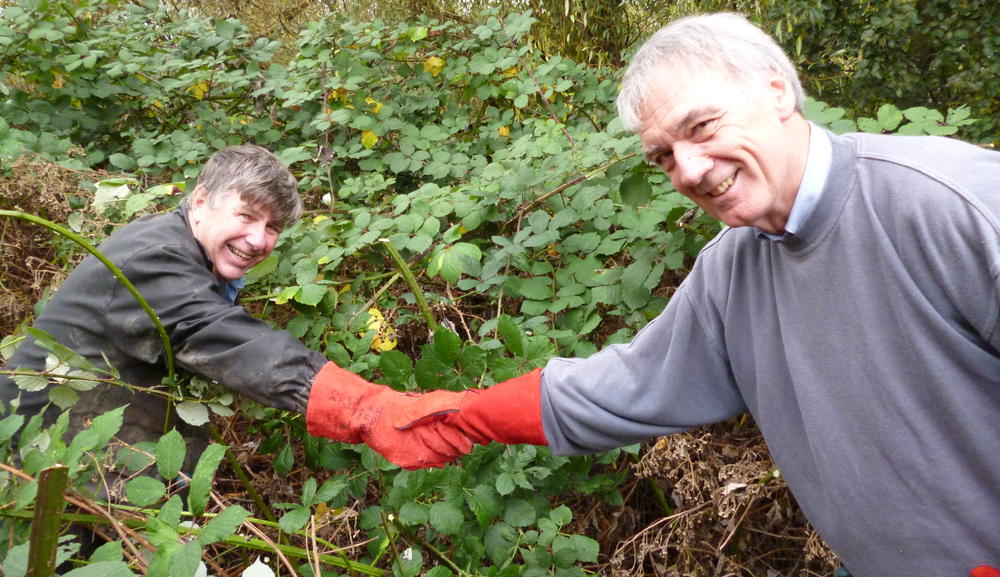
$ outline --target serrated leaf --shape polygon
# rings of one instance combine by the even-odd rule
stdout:
[[[287,533],[293,533],[303,528],[308,522],[311,515],[311,510],[305,506],[297,506],[282,515],[278,522],[281,529]]]
[[[407,383],[413,374],[414,368],[413,363],[409,356],[397,350],[391,350],[380,353],[379,357],[379,368],[389,384],[396,385],[402,385]]]
[[[196,541],[191,541],[173,551],[170,557],[170,577],[184,577],[191,576],[196,577],[198,571],[201,564],[201,545]]]
[[[510,473],[504,472],[498,475],[495,482],[495,487],[497,491],[502,497],[510,494],[517,488],[513,478]]]
[[[13,376],[13,380],[19,389],[29,392],[35,392],[43,390],[51,383],[47,378],[39,375],[18,374]]]
[[[190,485],[188,499],[189,508],[194,515],[198,516],[204,513],[205,507],[208,502],[213,480],[217,467],[225,455],[226,447],[213,443],[208,446],[201,456],[196,466]]]
[[[72,388],[62,385],[52,388],[49,392],[49,398],[51,402],[59,408],[64,410],[73,406],[78,400],[79,396]]]
[[[326,503],[343,493],[348,487],[348,483],[346,479],[341,477],[333,477],[324,482],[316,493],[313,499],[313,504],[317,504]]]
[[[308,306],[315,306],[320,302],[321,302],[327,291],[327,286],[314,283],[310,283],[301,287],[301,289],[294,297],[295,301]]]
[[[448,535],[456,535],[460,533],[465,520],[463,512],[452,503],[445,501],[440,501],[431,505],[429,513],[429,524],[441,533]]]
[[[498,320],[497,329],[502,341],[509,352],[516,357],[524,357],[524,344],[522,334],[520,329],[510,316],[505,314],[501,314]]]
[[[441,325],[434,333],[434,339],[431,344],[434,355],[438,360],[446,365],[450,366],[458,359],[461,354],[461,338],[455,333]]]
[[[595,540],[583,535],[573,535],[569,537],[573,542],[577,551],[577,558],[579,562],[588,563],[596,562],[600,552],[600,544]]]
[[[291,470],[294,463],[294,456],[290,444],[286,443],[275,457],[273,466],[276,473],[283,476],[288,474]]]
[[[133,577],[136,575],[125,561],[98,561],[90,563],[82,567],[76,568],[64,574],[64,577]]]
[[[182,436],[176,429],[173,429],[161,437],[157,443],[155,451],[156,465],[159,475],[166,480],[172,480],[177,477],[183,464],[186,453],[186,444]]]
[[[175,409],[179,417],[187,423],[196,426],[200,426],[210,421],[208,409],[201,403],[189,401],[185,401],[176,405]]]
[[[535,523],[537,517],[535,509],[530,502],[522,499],[514,499],[507,502],[503,515],[504,522],[515,527],[526,527]]]
[[[139,507],[148,507],[158,502],[166,493],[166,487],[161,481],[147,476],[139,476],[127,483],[125,487],[126,496],[130,502]]]
[[[492,562],[497,565],[501,565],[507,562],[513,553],[516,546],[517,535],[514,529],[508,525],[498,523],[490,526],[486,531],[484,535],[483,541],[487,554]]]
[[[11,439],[23,425],[25,418],[23,415],[17,414],[11,414],[0,421],[0,442],[4,442]]]
[[[499,495],[495,489],[487,485],[477,485],[470,493],[466,495],[466,503],[470,508],[479,523],[481,528],[485,528],[493,518],[497,516],[501,513],[503,505]]]
[[[213,543],[221,541],[234,534],[237,529],[249,515],[249,511],[238,505],[227,507],[219,514],[208,522],[200,532],[197,539],[202,546],[206,546]]]

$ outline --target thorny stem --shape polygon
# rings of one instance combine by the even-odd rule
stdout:
[[[401,273],[414,296],[417,306],[425,320],[432,334],[437,331],[438,325],[434,317],[432,312],[427,304],[426,299],[417,282],[416,278],[406,262],[396,248],[392,246],[391,242],[387,239],[380,239],[381,242]]]
[[[64,227],[41,217],[17,211],[0,210],[0,216],[9,217],[29,221],[43,226],[71,240],[99,259],[132,295],[154,324],[160,336],[164,346],[168,378],[172,383],[175,379],[175,372],[173,352],[169,337],[166,331],[155,312],[142,295],[120,269],[83,237]]]

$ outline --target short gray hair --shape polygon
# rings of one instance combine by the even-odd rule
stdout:
[[[273,219],[283,228],[300,217],[303,210],[303,204],[298,192],[297,181],[283,162],[269,150],[256,145],[245,144],[227,147],[215,153],[206,163],[197,180],[197,186],[204,187],[204,193],[210,205],[217,206],[218,201],[231,192],[235,192],[246,202],[269,209]],[[190,207],[190,195],[181,204],[186,208]]]
[[[691,70],[708,68],[725,72],[745,85],[769,71],[776,71],[783,75],[794,92],[796,109],[801,112],[805,99],[805,95],[795,67],[775,40],[741,15],[732,12],[689,16],[677,20],[660,29],[642,45],[633,58],[624,75],[620,92],[617,98],[618,113],[624,127],[631,132],[637,132],[641,127],[641,113],[649,96],[649,88],[654,75],[662,73],[660,68],[666,64],[682,64]]]

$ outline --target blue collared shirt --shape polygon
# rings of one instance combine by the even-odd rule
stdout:
[[[245,278],[241,276],[241,278],[223,283],[219,286],[219,294],[231,302],[235,303],[237,297],[240,289],[242,289],[245,285]]]
[[[832,161],[832,145],[825,130],[810,122],[810,131],[809,146],[804,173],[783,234],[774,234],[758,229],[758,236],[764,236],[776,241],[782,240],[787,235],[795,235],[812,214],[819,200],[831,169]]]

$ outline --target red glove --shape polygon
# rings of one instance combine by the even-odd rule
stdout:
[[[307,428],[310,434],[348,443],[366,443],[392,462],[406,469],[439,467],[471,451],[472,441],[460,430],[440,422],[440,418],[459,406],[455,398],[442,396],[432,399],[425,395],[402,393],[385,386],[373,384],[329,361],[314,378],[306,413]],[[404,431],[393,426],[392,419],[383,419],[383,415],[396,415],[417,402],[427,413],[426,426]]]
[[[497,384],[485,389],[469,389],[461,392],[437,391],[428,393],[415,402],[401,407],[393,417],[394,424],[402,431],[417,431],[427,423],[441,423],[453,426],[474,442],[484,444],[495,441],[507,444],[525,444],[548,445],[542,426],[541,409],[541,369],[536,369],[526,374]]]
[[[995,568],[988,566],[983,565],[971,569],[970,573],[970,577],[1000,577],[1000,571]]]

